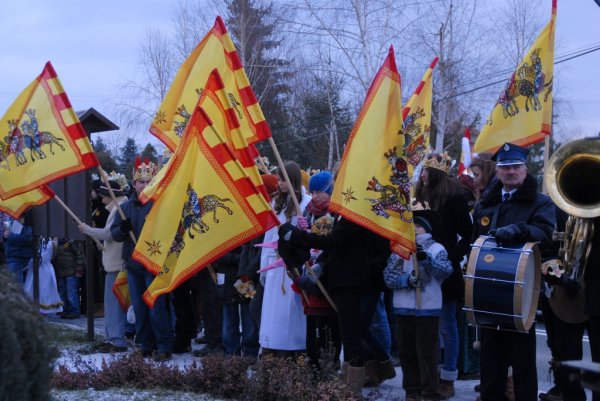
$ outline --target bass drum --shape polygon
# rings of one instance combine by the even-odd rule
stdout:
[[[536,243],[528,243],[512,246],[498,246],[493,237],[481,236],[472,246],[465,278],[465,309],[467,318],[471,324],[497,329],[524,332],[528,332],[533,324],[538,304],[541,275],[540,251]]]

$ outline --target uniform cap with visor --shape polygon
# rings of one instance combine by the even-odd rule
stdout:
[[[520,146],[510,143],[504,143],[496,152],[492,157],[491,160],[496,162],[496,166],[500,166],[521,165],[526,163],[527,157],[529,150]]]

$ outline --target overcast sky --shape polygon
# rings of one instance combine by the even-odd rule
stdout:
[[[116,101],[118,88],[128,79],[135,78],[139,44],[147,29],[156,28],[169,32],[173,7],[172,0],[54,0],[19,0],[3,2],[0,30],[0,113],[4,113],[11,103],[31,80],[39,74],[48,59],[52,62],[75,109],[82,110],[93,107],[112,119],[110,104]],[[554,97],[568,103],[564,113],[571,132],[590,135],[600,133],[600,50],[590,54],[559,64],[554,69],[558,79]],[[600,9],[593,0],[558,0],[557,39],[556,57],[592,45],[600,45]],[[8,127],[0,127],[0,134],[5,131]],[[551,0],[547,6],[549,16]],[[481,113],[487,116],[489,111]]]

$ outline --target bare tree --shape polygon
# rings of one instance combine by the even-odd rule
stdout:
[[[484,29],[478,23],[483,14],[477,0],[467,0],[461,1],[443,0],[434,4],[427,3],[419,7],[420,24],[413,26],[412,33],[415,46],[429,54],[438,56],[439,60],[434,77],[434,109],[432,117],[432,132],[436,132],[435,141],[435,152],[441,152],[450,148],[456,152],[459,145],[463,127],[470,124],[476,117],[478,110],[473,94],[461,94],[469,84],[476,82],[484,71],[489,68],[491,56]]]

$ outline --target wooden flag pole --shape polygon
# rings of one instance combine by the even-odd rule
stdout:
[[[106,186],[109,192],[111,198],[116,207],[119,214],[122,220],[126,220],[126,217],[122,209],[118,203],[115,195],[111,186],[110,185],[108,177],[105,171],[99,164],[97,167],[100,173],[103,182]],[[137,241],[135,235],[131,229],[129,232],[130,237],[134,244],[137,244]]]
[[[421,289],[422,288],[418,287],[415,289],[416,293],[416,307],[418,310],[422,309],[422,304]],[[413,269],[415,272],[415,276],[419,278],[419,270],[417,257],[416,252],[411,255],[413,262]]]
[[[288,175],[280,155],[273,139],[269,136],[268,140],[273,152],[275,156],[281,172],[286,183],[290,194],[294,203],[298,217],[303,217],[302,211],[295,193],[292,186]],[[309,264],[307,262],[305,266],[310,274],[316,277],[316,281],[317,285],[322,292],[325,297],[337,313],[337,308],[333,302],[331,297],[320,280],[316,275]]]
[[[549,135],[545,135],[544,141],[543,166],[543,171],[545,171],[548,165],[550,149],[550,137]],[[542,189],[542,193],[547,194],[547,190],[545,180],[542,180],[543,184]]]
[[[55,195],[54,198],[56,200],[78,225],[84,224],[83,223],[74,213],[62,200],[58,195]],[[98,249],[102,251],[104,249],[101,243],[97,239],[92,237],[92,238],[98,247]]]

